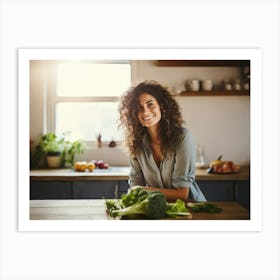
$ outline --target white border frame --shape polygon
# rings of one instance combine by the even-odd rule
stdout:
[[[18,49],[18,56],[18,151],[19,155],[18,164],[18,188],[18,230],[21,231],[261,231],[262,227],[262,155],[262,112],[262,53],[260,49]],[[251,60],[251,82],[250,89],[251,93],[250,100],[251,107],[250,118],[251,124],[250,128],[251,150],[251,176],[250,180],[251,188],[251,207],[250,220],[226,220],[218,221],[214,220],[192,221],[129,221],[85,220],[81,221],[73,220],[69,221],[61,220],[57,221],[49,220],[30,220],[29,217],[29,138],[29,62],[36,59],[41,60],[87,60],[91,59],[106,60],[122,59],[131,60],[174,60],[178,59],[191,60]]]

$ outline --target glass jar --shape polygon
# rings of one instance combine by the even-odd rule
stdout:
[[[206,167],[204,157],[204,149],[203,145],[196,145],[196,156],[195,167],[197,168],[201,168],[201,169]]]

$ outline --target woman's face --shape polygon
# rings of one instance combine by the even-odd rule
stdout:
[[[151,95],[147,93],[143,93],[139,96],[139,100],[140,110],[138,114],[138,118],[141,124],[147,128],[156,126],[159,122],[161,119],[161,114],[160,107],[156,99]]]

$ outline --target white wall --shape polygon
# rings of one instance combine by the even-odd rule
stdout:
[[[45,93],[44,72],[45,74],[44,68],[44,64],[39,61],[32,61],[30,64],[30,138],[35,141],[39,138],[40,134],[45,132],[45,108],[44,101]]]
[[[177,98],[182,108],[183,115],[187,125],[193,133],[197,144],[203,145],[204,149],[206,163],[222,155],[224,160],[232,160],[237,163],[243,165],[248,165],[250,161],[250,102],[249,98],[245,96],[235,97],[224,97],[211,96],[207,97],[181,97]]]
[[[182,110],[183,117],[186,122],[186,126],[190,128],[194,135],[197,144],[203,145],[205,154],[205,159],[206,163],[222,155],[225,160],[232,160],[241,165],[248,165],[250,162],[250,98],[247,96],[197,96],[195,97],[175,96]],[[132,64],[133,69],[133,85],[144,80],[156,80],[175,89],[182,88],[186,80],[193,79],[212,79],[215,85],[219,84],[226,79],[238,79],[240,74],[240,69],[233,67],[157,67],[153,61],[137,61]],[[43,69],[38,62],[31,65],[31,78],[30,97],[30,137],[36,141],[43,130],[44,126],[44,106],[42,103],[44,99],[44,88]],[[83,155],[77,156],[77,160],[81,160],[102,159],[112,165],[124,166],[128,164],[128,157],[121,147],[113,148],[103,147],[101,148],[91,148]]]

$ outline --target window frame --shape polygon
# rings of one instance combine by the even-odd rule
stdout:
[[[120,96],[97,96],[89,97],[91,96],[71,97],[59,96],[56,94],[57,74],[57,68],[58,64],[65,61],[48,61],[46,69],[47,69],[46,74],[45,96],[46,112],[46,125],[47,131],[56,131],[56,125],[55,121],[56,119],[56,104],[60,102],[84,102],[88,103],[93,102],[120,102]],[[123,60],[91,61],[88,60],[84,61],[79,62],[92,63],[96,62],[101,63],[126,63],[130,65],[130,86],[132,85],[136,75],[137,75],[138,64],[137,61]],[[88,148],[92,148],[96,147],[97,141],[96,139],[92,140],[84,140]],[[117,146],[124,142],[122,140],[116,140]],[[108,146],[109,141],[103,141],[104,147]]]

